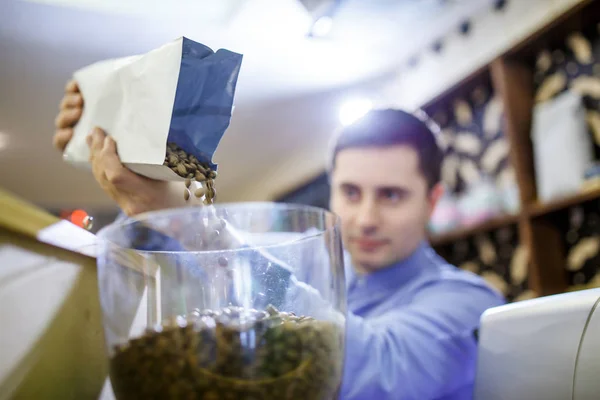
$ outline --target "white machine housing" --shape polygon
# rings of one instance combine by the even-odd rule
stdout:
[[[589,289],[514,303],[488,310],[482,316],[479,334],[479,350],[474,400],[542,399],[547,400],[579,400],[600,399],[600,289]]]

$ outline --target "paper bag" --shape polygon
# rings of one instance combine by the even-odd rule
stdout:
[[[89,167],[89,150],[85,139],[94,127],[99,127],[115,139],[120,160],[126,167],[139,174],[158,180],[181,180],[198,176],[214,177],[217,167],[212,161],[213,154],[230,122],[236,85],[243,55],[222,49],[214,52],[209,48],[183,36],[146,54],[98,62],[75,72],[74,77],[78,84],[84,100],[83,113],[74,130],[74,135],[65,150],[64,157],[68,162]]]

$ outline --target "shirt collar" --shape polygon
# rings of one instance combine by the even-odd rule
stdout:
[[[418,275],[425,272],[428,268],[434,264],[429,256],[431,250],[430,246],[426,241],[422,241],[414,252],[408,257],[386,268],[364,275],[357,274],[352,265],[349,255],[346,254],[346,260],[345,265],[348,288],[360,281],[372,288],[379,287],[396,289],[411,281]]]

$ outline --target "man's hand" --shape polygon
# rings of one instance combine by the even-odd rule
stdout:
[[[65,90],[65,94],[60,104],[60,109],[55,121],[55,134],[53,139],[53,143],[56,148],[62,152],[66,147],[73,135],[73,128],[80,119],[83,109],[83,98],[79,91],[76,81],[72,80],[67,83]]]
[[[126,168],[119,160],[115,141],[104,133],[100,128],[95,128],[87,138],[87,143],[90,148],[90,160],[94,177],[101,187],[119,206],[129,217],[139,213],[167,208],[175,205],[168,200],[169,182],[153,180],[139,175]],[[183,183],[181,196],[183,195]]]
[[[184,188],[183,183],[159,181],[150,179],[134,173],[123,165],[119,159],[115,141],[104,133],[100,128],[95,128],[86,139],[90,150],[90,160],[94,177],[101,187],[118,205],[128,216],[150,211],[186,205],[183,198]],[[83,98],[75,81],[70,81],[65,88],[65,94],[60,105],[60,110],[55,122],[56,129],[53,141],[55,147],[61,151],[65,149],[73,135],[73,128],[80,119],[83,109]],[[201,205],[201,201],[191,196],[190,203]]]

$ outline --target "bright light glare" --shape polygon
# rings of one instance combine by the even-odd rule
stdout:
[[[339,112],[339,119],[341,123],[345,126],[350,125],[362,117],[366,114],[372,109],[373,105],[371,100],[367,99],[355,99],[348,101],[341,106]]]
[[[330,32],[332,28],[333,22],[332,18],[327,16],[323,16],[316,20],[313,25],[311,31],[312,35],[317,37],[321,37],[326,36]]]

